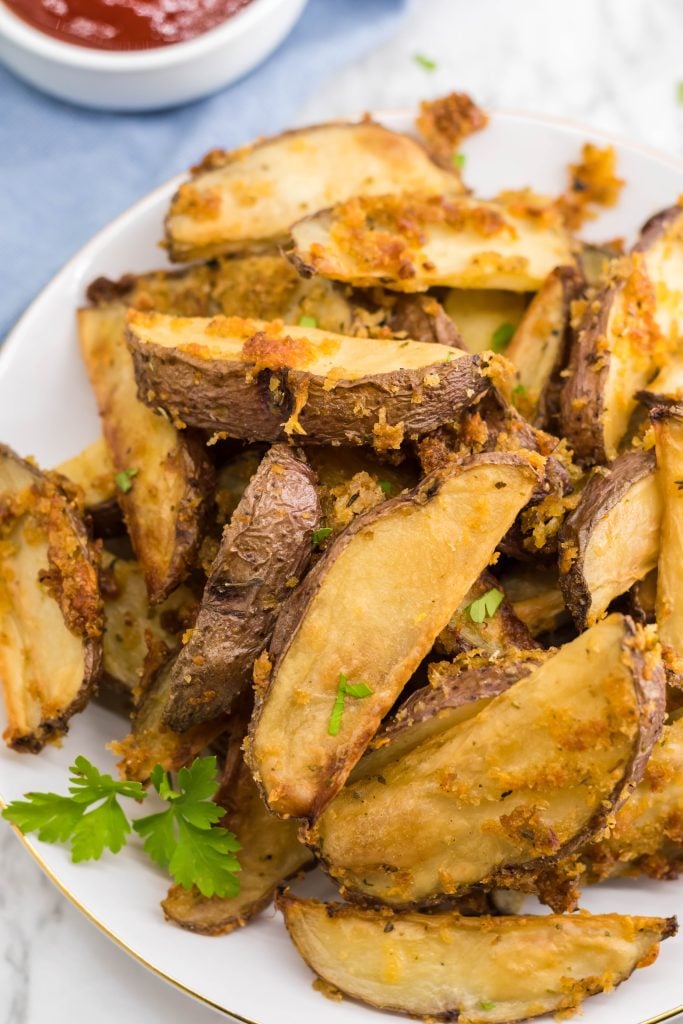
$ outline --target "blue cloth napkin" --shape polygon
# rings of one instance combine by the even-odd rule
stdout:
[[[259,68],[214,96],[174,110],[147,114],[111,114],[77,108],[41,94],[0,68],[0,340],[40,288],[90,236],[138,198],[163,181],[197,161],[208,149],[218,146],[230,148],[263,133],[270,133],[287,127],[319,83],[381,42],[396,24],[406,0],[310,0],[299,22],[280,48]]]

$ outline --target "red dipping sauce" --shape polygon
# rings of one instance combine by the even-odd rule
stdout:
[[[62,41],[90,48],[112,51],[140,50],[171,45],[191,39],[216,27],[248,5],[252,0],[5,0],[6,5],[27,23],[47,34]]]

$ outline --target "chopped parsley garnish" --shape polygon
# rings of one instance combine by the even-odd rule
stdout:
[[[453,153],[452,161],[457,170],[462,170],[464,167],[466,162],[466,158],[465,154],[459,152]]]
[[[157,763],[150,777],[155,790],[168,805],[166,809],[129,822],[118,797],[144,801],[148,794],[140,782],[117,780],[101,771],[80,755],[70,769],[69,796],[52,793],[27,792],[24,800],[13,801],[1,813],[24,834],[36,832],[42,842],[71,844],[72,861],[98,860],[106,848],[116,854],[125,846],[131,829],[144,838],[144,849],[151,859],[167,870],[176,882],[185,888],[196,886],[205,898],[214,895],[233,897],[239,892],[239,863],[234,854],[241,848],[234,834],[216,824],[224,815],[224,809],[212,800],[218,786],[216,757],[196,758],[190,767],[181,769],[178,775],[178,790],[173,789],[164,769]]]
[[[495,588],[489,590],[479,598],[473,601],[467,608],[472,621],[480,624],[488,617],[493,617],[504,598],[504,593]]]
[[[493,1010],[496,1006],[495,1002],[488,1000],[479,1000],[479,1009],[486,1011]]]
[[[335,700],[328,724],[328,734],[336,737],[340,731],[346,696],[356,699],[365,698],[373,694],[372,689],[362,682],[355,684],[349,683],[346,675],[340,672]]]
[[[491,340],[491,348],[494,352],[499,353],[505,350],[509,344],[515,332],[515,324],[506,322],[499,325],[493,333]]]
[[[316,318],[312,316],[308,315],[301,315],[298,322],[299,326],[311,328],[317,328],[318,322]]]
[[[139,468],[129,468],[118,472],[115,476],[115,483],[119,490],[124,493],[127,493],[131,490],[133,478],[139,473]]]
[[[414,61],[424,69],[431,72],[435,70],[438,64],[433,60],[422,54],[414,54]]]
[[[384,494],[390,494],[393,488],[392,482],[386,480],[382,480],[378,482],[380,488]]]
[[[321,528],[313,532],[312,539],[312,547],[315,548],[319,546],[322,542],[330,536],[333,532],[331,528]]]

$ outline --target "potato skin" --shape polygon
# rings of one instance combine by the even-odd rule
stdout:
[[[211,568],[196,623],[189,640],[180,653],[172,671],[170,697],[164,715],[165,723],[178,733],[229,710],[234,699],[250,681],[253,662],[268,644],[280,605],[291,590],[292,581],[302,577],[310,560],[312,535],[320,520],[320,509],[313,471],[285,445],[277,445],[264,457],[223,534],[221,545]]]
[[[191,426],[224,433],[253,442],[287,440],[293,429],[286,427],[302,397],[305,401],[296,418],[307,444],[361,445],[376,442],[384,414],[387,428],[402,426],[402,437],[414,439],[458,418],[460,412],[489,390],[490,380],[485,376],[486,362],[477,356],[465,356],[452,362],[337,381],[331,389],[324,378],[297,369],[263,370],[247,381],[250,365],[241,362],[199,358],[181,350],[139,341],[130,331],[128,339],[133,358],[140,399],[153,407],[163,407],[173,418]],[[434,386],[424,387],[425,377],[434,380]]]
[[[591,477],[582,494],[579,505],[567,518],[561,530],[559,542],[560,549],[573,557],[567,571],[560,573],[559,584],[566,603],[579,629],[587,628],[592,598],[583,570],[584,558],[594,530],[600,521],[616,506],[635,483],[655,471],[655,452],[640,449],[630,451],[619,457],[608,467],[606,473],[597,473]]]

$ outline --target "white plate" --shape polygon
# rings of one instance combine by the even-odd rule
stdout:
[[[159,907],[168,883],[132,842],[119,856],[105,855],[99,863],[72,865],[65,849],[29,839],[23,841],[52,879],[96,924],[148,967],[208,1004],[250,1024],[298,1024],[322,1020],[329,1024],[366,1024],[388,1018],[351,1002],[327,1003],[311,987],[312,976],[290,944],[279,918],[269,911],[251,926],[224,938],[197,937],[165,923]],[[94,238],[48,285],[15,328],[0,354],[0,439],[48,467],[73,454],[99,435],[95,406],[78,353],[73,314],[88,282],[98,275],[117,276],[127,271],[143,271],[165,263],[156,242],[161,238],[163,213],[178,181],[172,181],[146,197]],[[466,179],[482,195],[525,185],[555,193],[564,186],[567,166],[587,137],[604,142],[606,137],[582,127],[518,113],[496,113],[487,130],[465,142]],[[62,748],[50,747],[37,757],[0,750],[0,793],[7,802],[30,790],[65,790],[68,766],[80,752],[103,768],[114,768],[104,744],[126,732],[124,721],[94,705],[76,719]],[[597,240],[623,235],[629,238],[652,212],[673,202],[683,190],[683,164],[658,153],[617,141],[619,172],[628,181],[619,207],[591,224],[587,235]],[[665,941],[658,961],[612,994],[587,1000],[584,1024],[638,1024],[671,1019],[683,1002],[680,968],[683,939]],[[613,882],[586,891],[581,904],[593,911],[667,916],[678,911],[683,921],[683,880],[676,882]],[[406,113],[382,118],[393,127],[409,131],[411,119]],[[332,892],[314,875],[303,884],[306,891]],[[0,731],[5,725],[0,709]]]

